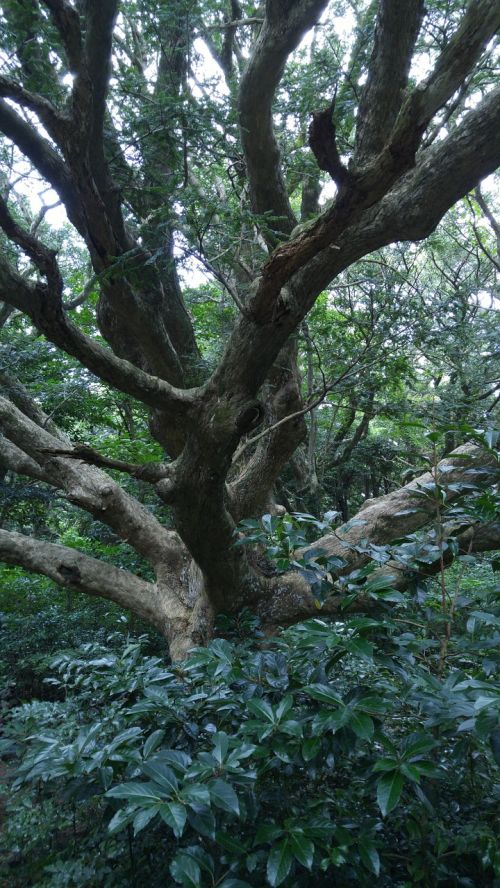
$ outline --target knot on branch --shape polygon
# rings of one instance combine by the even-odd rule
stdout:
[[[80,570],[75,565],[60,564],[57,569],[57,571],[65,583],[66,584],[78,585],[81,581],[81,577]]]
[[[315,156],[319,168],[329,173],[334,181],[340,186],[347,180],[349,173],[342,163],[336,144],[336,129],[333,121],[334,101],[325,109],[318,112],[312,112],[312,119],[308,131],[308,143]]]
[[[30,315],[36,326],[43,330],[53,325],[58,325],[63,317],[63,307],[61,291],[42,282],[37,282],[33,288]]]
[[[255,400],[246,405],[236,418],[236,427],[239,434],[243,435],[247,434],[260,425],[264,418],[265,412],[263,405],[259,401]]]
[[[162,479],[154,486],[159,496],[166,504],[171,505],[175,502],[179,494],[178,482],[173,472],[172,475]]]

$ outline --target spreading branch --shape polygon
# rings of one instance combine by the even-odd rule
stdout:
[[[1,434],[0,435],[0,465],[4,469],[18,474],[27,476],[37,480],[47,482],[51,480],[41,465]]]
[[[337,240],[338,249],[334,251],[327,246],[310,259],[294,280],[294,290],[298,292],[298,302],[306,296],[307,304],[332,281],[335,276],[362,256],[397,240],[421,240],[433,231],[448,209],[469,192],[479,180],[494,172],[500,161],[500,88],[489,93],[478,106],[467,114],[463,120],[447,137],[418,154],[416,167],[404,176],[397,185],[372,207],[368,208],[358,221],[347,227]],[[316,237],[327,240],[328,221],[318,223]]]
[[[39,133],[28,123],[8,104],[0,98],[0,130],[7,138],[11,139],[57,193],[66,207],[69,218],[79,233],[84,236],[86,232],[85,218],[80,199],[69,169],[58,153],[43,136]]]
[[[29,571],[47,576],[60,586],[93,596],[107,599],[113,601],[125,609],[130,609],[139,616],[160,628],[156,594],[154,585],[143,580],[127,571],[88,556],[72,548],[35,539],[25,535],[0,529],[0,560],[6,563],[21,566]]]
[[[9,400],[0,396],[0,433],[43,469],[44,477],[54,488],[64,491],[69,501],[88,512],[96,519],[110,526],[121,539],[127,542],[151,563],[155,565],[162,561],[177,560],[180,544],[176,534],[165,529],[150,512],[133,497],[128,494],[108,475],[96,468],[67,458],[68,443],[55,437],[24,414]],[[39,478],[39,468],[35,476]]]
[[[321,549],[326,558],[340,558],[346,563],[340,572],[346,574],[358,568],[368,561],[370,544],[385,545],[425,527],[436,516],[436,498],[434,492],[436,481],[446,492],[446,503],[450,505],[460,494],[460,484],[473,478],[478,483],[477,469],[483,469],[483,484],[498,472],[494,455],[474,445],[469,444],[458,448],[442,460],[433,471],[425,473],[394,492],[367,502],[355,518],[314,542],[314,550]],[[279,625],[286,613],[286,622],[294,622],[312,615],[318,609],[309,585],[299,572],[289,572],[269,582],[268,594],[259,605],[261,615],[267,623]],[[500,525],[495,521],[484,536],[478,535],[484,548],[497,548],[500,544]],[[325,613],[338,613],[342,608],[342,595],[332,597],[325,607]],[[373,605],[361,595],[356,607],[362,610]],[[464,546],[470,546],[470,530],[464,538]],[[298,552],[297,557],[308,556],[306,549]],[[476,474],[468,474],[472,468]],[[393,574],[392,563],[389,572]]]
[[[63,140],[67,134],[67,128],[68,120],[66,116],[59,112],[50,100],[25,88],[14,80],[4,75],[0,75],[0,96],[11,99],[28,109],[34,111],[51,136],[58,142]]]
[[[63,456],[69,459],[80,460],[88,464],[103,468],[112,469],[125,473],[139,480],[155,484],[171,475],[171,464],[154,462],[140,464],[132,463],[103,455],[90,446],[82,444],[77,444],[70,450],[62,450],[44,449],[39,452],[43,454]]]
[[[67,58],[69,70],[74,74],[80,71],[82,59],[82,38],[78,11],[69,3],[64,0],[42,0],[50,12],[52,20],[58,30],[64,46]]]
[[[126,360],[119,357],[86,334],[66,316],[60,298],[42,285],[31,285],[0,259],[0,295],[2,299],[28,315],[39,330],[49,340],[105,381],[119,390],[131,395],[146,404],[156,409],[162,409],[181,419],[187,415],[196,403],[199,393],[197,389],[178,389],[160,378],[150,375]]]
[[[38,269],[47,279],[48,285],[55,294],[62,296],[63,283],[56,258],[56,251],[48,248],[37,238],[31,233],[23,229],[13,218],[3,197],[0,194],[0,226],[10,240],[20,246],[33,262]]]
[[[362,93],[359,105],[356,138],[356,157],[358,162],[363,159],[379,153],[387,142],[400,109],[408,81],[409,70],[414,47],[424,12],[423,0],[382,0],[379,4],[372,57],[370,61],[367,81]]]

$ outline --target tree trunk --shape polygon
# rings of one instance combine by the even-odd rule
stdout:
[[[0,558],[8,563],[19,564],[29,570],[44,574],[60,585],[79,592],[110,599],[149,622],[166,637],[172,658],[180,660],[191,646],[203,644],[211,637],[216,612],[236,613],[243,607],[252,607],[268,630],[318,614],[316,598],[307,580],[297,571],[264,576],[256,565],[251,566],[242,547],[233,548],[233,538],[224,552],[211,551],[209,562],[202,541],[198,557],[209,565],[203,573],[177,535],[169,533],[151,546],[157,582],[148,583],[123,570],[107,565],[74,550],[0,529]],[[483,469],[488,478],[493,457],[472,445],[465,445],[439,463],[435,471],[423,475],[396,491],[366,503],[356,519],[317,540],[313,548],[321,548],[327,556],[341,558],[347,563],[340,573],[348,572],[364,564],[369,556],[356,550],[368,543],[382,545],[426,526],[436,515],[436,498],[432,495],[420,495],[430,484],[454,485],[445,497],[450,503],[457,495],[456,485],[468,478],[469,469]],[[472,548],[494,548],[500,545],[500,524],[495,523],[472,538]],[[325,614],[337,614],[342,606],[342,595],[334,594],[322,607]],[[361,595],[354,608],[363,611],[374,606]],[[112,516],[112,502],[105,520],[117,528],[118,517]],[[465,531],[462,545],[471,546],[471,531]],[[79,470],[80,484],[85,485],[85,473]],[[398,571],[394,566],[386,571],[395,577]],[[400,575],[397,582],[399,589],[404,581]],[[94,495],[96,476],[92,474]],[[217,528],[213,540],[220,535]],[[110,492],[103,495],[110,500]]]

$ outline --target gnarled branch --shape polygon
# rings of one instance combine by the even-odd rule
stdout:
[[[382,0],[379,4],[373,51],[369,66],[368,78],[359,103],[356,137],[356,157],[358,161],[363,158],[378,154],[386,143],[400,109],[408,79],[412,54],[424,11],[423,0]]]
[[[116,388],[131,395],[151,407],[168,411],[180,421],[185,418],[195,404],[201,390],[195,389],[178,389],[160,378],[150,375],[126,360],[120,358],[81,331],[65,314],[60,298],[55,297],[46,286],[29,284],[4,262],[0,260],[0,296],[6,302],[28,314],[37,328],[52,342],[74,357],[95,374]]]
[[[70,501],[113,529],[121,539],[127,542],[152,564],[178,560],[180,543],[177,534],[164,528],[151,513],[134,498],[128,494],[108,475],[96,468],[66,458],[67,444],[39,426],[6,398],[0,397],[0,432],[20,450],[42,467],[45,480],[57,489],[63,490]]]
[[[425,527],[437,515],[437,506],[432,487],[437,482],[447,489],[446,500],[449,504],[460,495],[457,489],[449,489],[448,485],[478,479],[478,475],[469,475],[469,469],[484,469],[484,477],[490,480],[497,471],[494,456],[477,446],[469,444],[458,448],[438,463],[435,471],[423,474],[398,490],[368,502],[353,520],[314,542],[314,550],[321,549],[328,558],[343,558],[347,565],[338,573],[348,573],[369,561],[369,554],[358,551],[368,548],[364,544],[384,545]],[[259,602],[259,610],[264,621],[275,625],[300,620],[317,613],[314,597],[306,580],[298,572],[289,572],[269,581],[268,594]],[[478,545],[485,549],[500,546],[500,525],[495,521],[486,533],[478,535]],[[333,596],[325,606],[325,613],[335,613],[342,609],[342,596]],[[355,607],[361,610],[371,606],[362,595]],[[469,547],[471,530],[464,531],[464,547]],[[307,554],[307,549],[297,553],[298,557]],[[393,575],[392,562],[388,572]],[[398,583],[404,582],[398,573]]]

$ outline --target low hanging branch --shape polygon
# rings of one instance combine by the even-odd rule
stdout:
[[[346,564],[338,573],[348,573],[360,567],[370,559],[370,545],[385,545],[426,527],[436,516],[436,500],[431,490],[438,481],[446,491],[446,504],[450,504],[460,496],[460,485],[473,479],[482,486],[491,484],[498,476],[498,463],[494,454],[471,443],[458,448],[438,463],[435,469],[420,476],[396,491],[368,502],[353,519],[313,543],[313,550],[320,549],[326,558],[341,558]],[[259,613],[265,623],[273,626],[294,622],[318,614],[317,603],[307,580],[297,570],[269,580],[268,595],[259,602]],[[500,548],[500,521],[469,529],[462,532],[460,540],[461,552],[466,551],[475,537],[478,552]],[[388,585],[394,579],[398,590],[406,587],[409,577],[403,575],[399,567],[390,562],[379,570],[388,574]],[[333,595],[325,604],[324,613],[342,613],[343,595]],[[374,602],[360,595],[354,609],[362,612],[374,607]],[[431,575],[440,570],[440,558],[429,569],[426,564],[424,571]],[[308,554],[306,549],[296,553],[298,558]],[[447,556],[447,566],[452,560]]]

